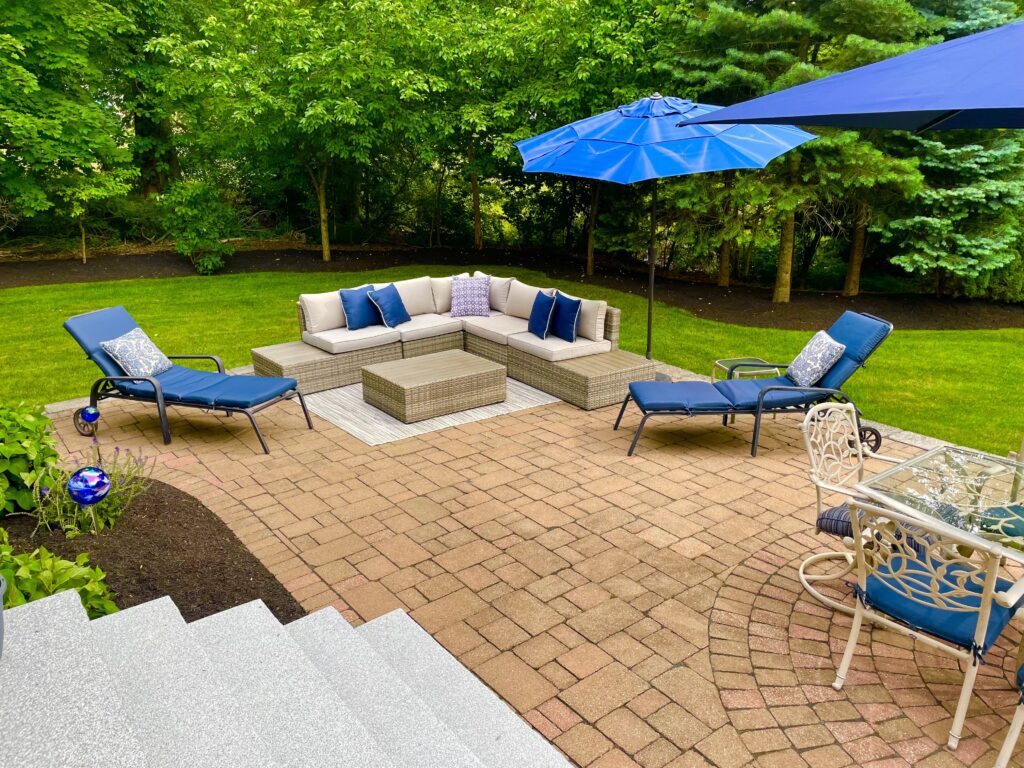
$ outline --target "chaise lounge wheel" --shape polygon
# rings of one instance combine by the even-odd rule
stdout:
[[[98,412],[95,408],[85,407],[76,410],[73,415],[74,426],[80,435],[90,437],[95,435],[98,429]]]
[[[873,453],[879,452],[882,442],[882,435],[876,428],[861,426],[859,429],[859,436],[861,443]]]

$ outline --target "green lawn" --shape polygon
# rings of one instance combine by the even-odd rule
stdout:
[[[122,303],[164,350],[170,353],[211,353],[221,355],[228,366],[248,364],[249,348],[298,338],[294,301],[300,292],[324,291],[351,285],[447,272],[450,268],[413,265],[384,271],[352,273],[267,273],[44,286],[1,290],[0,399],[44,403],[85,395],[97,372],[60,325],[70,315]],[[1003,454],[1019,446],[1024,427],[1024,328],[993,331],[897,331],[846,388],[868,417],[961,444]],[[655,312],[655,357],[706,374],[715,358],[756,354],[774,360],[791,360],[809,336],[807,332],[743,327],[700,319],[681,309],[659,304]],[[623,310],[622,347],[642,353],[645,339],[645,300],[640,296],[548,278],[539,273],[518,269],[520,279],[608,301]]]

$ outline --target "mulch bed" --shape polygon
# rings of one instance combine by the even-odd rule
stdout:
[[[217,516],[192,496],[160,481],[152,481],[148,490],[134,501],[117,525],[97,536],[85,535],[69,540],[59,532],[44,532],[33,535],[35,519],[19,516],[0,519],[0,526],[6,529],[16,554],[43,546],[66,559],[74,559],[80,552],[89,552],[89,565],[102,568],[119,607],[123,609],[169,594],[187,622],[195,620],[252,600],[261,598],[280,621],[288,622],[306,615],[302,607]]]
[[[693,275],[668,275],[660,271],[655,292],[660,301],[683,308],[703,318],[754,327],[814,330],[828,327],[843,309],[870,312],[892,321],[898,329],[993,329],[1024,326],[1024,307],[983,301],[939,298],[924,294],[867,294],[851,299],[820,291],[794,291],[789,305],[772,304],[770,287],[739,285],[724,289]],[[488,248],[478,251],[468,248],[416,248],[383,246],[364,249],[340,248],[334,253],[333,262],[323,263],[318,251],[301,249],[240,251],[227,258],[224,273],[273,272],[346,272],[387,268],[414,263],[450,265],[454,267],[479,264],[537,269],[557,278],[581,279],[582,269],[578,255],[559,250]],[[100,255],[86,263],[62,259],[0,262],[0,287],[103,281],[121,279],[195,276],[195,272],[187,259],[173,252]],[[597,274],[585,281],[646,296],[645,266],[600,255]]]

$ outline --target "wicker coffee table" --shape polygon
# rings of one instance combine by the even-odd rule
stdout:
[[[451,350],[432,354],[370,365],[362,368],[363,400],[405,423],[409,423],[505,401],[506,397],[506,370],[504,366],[460,350]]]

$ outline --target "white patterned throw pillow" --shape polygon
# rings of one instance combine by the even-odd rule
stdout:
[[[815,385],[827,373],[843,354],[846,347],[833,339],[824,331],[818,331],[806,345],[787,370],[787,374],[797,385],[806,387]]]
[[[171,362],[140,328],[136,328],[112,340],[101,342],[101,348],[130,376],[150,377],[160,374],[172,367]]]

